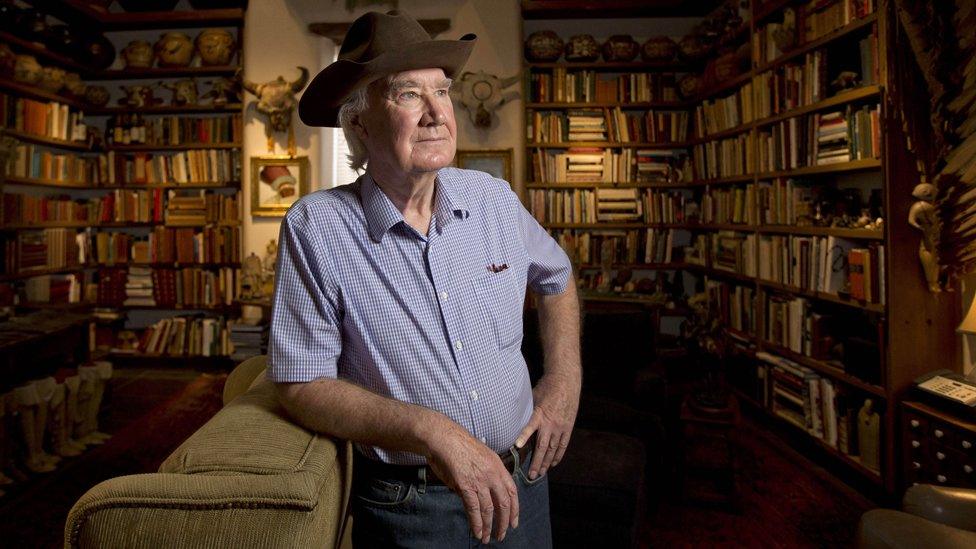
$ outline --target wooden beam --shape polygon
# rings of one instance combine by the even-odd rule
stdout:
[[[340,46],[352,23],[348,22],[328,23],[323,22],[309,24],[309,28],[310,32],[326,37],[334,41],[337,46]],[[450,19],[422,19],[418,21],[425,30],[433,37],[444,32],[450,28],[451,24]]]

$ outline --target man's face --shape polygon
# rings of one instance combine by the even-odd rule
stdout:
[[[369,89],[369,106],[359,117],[360,121],[356,128],[369,153],[369,163],[372,168],[406,175],[435,171],[450,164],[456,152],[456,125],[452,103],[449,95],[450,81],[441,68],[402,72],[372,84]]]

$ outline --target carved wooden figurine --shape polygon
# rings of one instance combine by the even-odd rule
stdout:
[[[938,218],[934,203],[936,194],[936,189],[934,185],[927,183],[919,183],[913,191],[913,196],[917,199],[910,208],[908,216],[908,222],[922,233],[919,249],[919,256],[930,292],[936,293],[941,292],[940,280],[940,268],[938,260],[938,254],[936,246],[939,232],[939,225]]]

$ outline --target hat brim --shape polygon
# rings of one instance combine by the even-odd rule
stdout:
[[[306,89],[299,102],[299,116],[303,123],[309,126],[338,127],[338,112],[342,104],[358,89],[384,76],[410,70],[429,68],[442,68],[447,76],[455,79],[469,57],[477,39],[474,34],[467,34],[456,40],[436,40],[405,46],[403,50],[380,55],[365,64],[347,60],[339,60],[331,64],[318,73]]]

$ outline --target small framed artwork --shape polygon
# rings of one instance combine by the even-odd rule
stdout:
[[[463,169],[470,169],[485,172],[497,178],[502,179],[512,184],[513,148],[506,149],[478,150],[457,150],[455,160],[456,166]]]
[[[282,217],[292,204],[309,191],[309,159],[305,156],[256,156],[251,158],[251,216]]]

